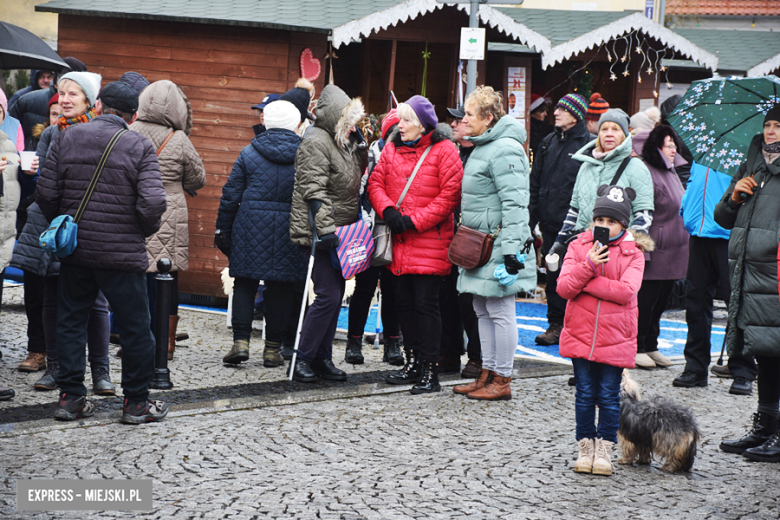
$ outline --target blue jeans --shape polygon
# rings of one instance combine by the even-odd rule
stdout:
[[[577,381],[575,403],[576,429],[576,439],[591,438],[598,438],[615,443],[617,439],[617,431],[619,426],[620,406],[620,386],[623,368],[576,358],[572,360],[575,376]],[[597,428],[595,422],[595,408],[597,404],[600,409]]]

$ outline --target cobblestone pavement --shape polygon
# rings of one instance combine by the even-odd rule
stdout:
[[[566,519],[573,518],[700,519],[775,519],[780,517],[778,465],[754,463],[716,449],[722,438],[742,434],[756,405],[755,398],[728,395],[729,382],[711,378],[708,388],[676,389],[669,384],[682,368],[633,372],[646,394],[660,393],[693,407],[704,435],[692,474],[662,474],[657,462],[648,467],[619,466],[611,479],[574,473],[574,390],[566,385],[567,375],[514,379],[512,401],[497,403],[470,401],[449,391],[422,397],[401,393],[270,406],[214,413],[182,408],[163,422],[134,427],[112,422],[58,425],[32,433],[0,433],[0,518],[155,518],[414,519]],[[78,512],[23,514],[15,512],[16,480],[29,478],[154,479],[154,512]],[[224,369],[217,359],[211,369],[199,368],[206,381],[185,383],[208,385],[227,376],[256,380],[264,375],[258,360],[241,370]],[[23,344],[15,343],[12,301],[3,318],[0,347],[15,364]],[[199,347],[208,354],[198,354],[193,340],[177,362],[189,365],[217,358],[227,342]],[[197,319],[221,334],[209,319],[187,313],[191,335]],[[8,359],[3,357],[1,377],[8,376]],[[212,374],[234,372],[234,376]]]

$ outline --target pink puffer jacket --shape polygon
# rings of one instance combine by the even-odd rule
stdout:
[[[449,274],[452,266],[448,259],[447,252],[454,233],[454,220],[453,213],[460,203],[463,168],[455,145],[447,139],[447,132],[443,129],[437,129],[421,138],[415,147],[402,146],[398,132],[394,133],[382,152],[378,163],[368,180],[368,196],[373,207],[381,216],[388,207],[394,206],[420,158],[429,145],[433,145],[410,187],[399,209],[402,214],[410,216],[416,230],[409,230],[399,235],[393,234],[393,261],[388,267],[394,275],[414,274],[443,275]]]
[[[638,318],[637,300],[636,296],[641,286],[644,268],[644,252],[653,249],[652,239],[643,233],[636,238],[627,230],[623,237],[609,246],[609,261],[594,269],[587,256],[593,242],[593,231],[586,231],[578,236],[569,246],[557,284],[557,291],[560,296],[569,300],[567,305],[564,326],[560,339],[559,355],[569,358],[581,358],[618,367],[634,368],[637,348]]]

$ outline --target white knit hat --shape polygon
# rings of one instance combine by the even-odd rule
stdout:
[[[78,84],[84,93],[88,101],[89,107],[93,107],[100,91],[102,78],[100,74],[88,72],[69,72],[61,77],[58,81],[66,80],[70,80]]]
[[[301,118],[299,110],[291,102],[283,100],[278,100],[270,103],[264,108],[264,122],[266,129],[279,128],[294,131],[301,122]]]

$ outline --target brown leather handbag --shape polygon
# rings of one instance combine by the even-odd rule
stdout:
[[[500,223],[495,233],[491,234],[482,232],[463,225],[460,225],[449,247],[448,254],[449,260],[454,264],[467,269],[472,269],[481,267],[487,264],[491,256],[494,242],[501,229]]]

